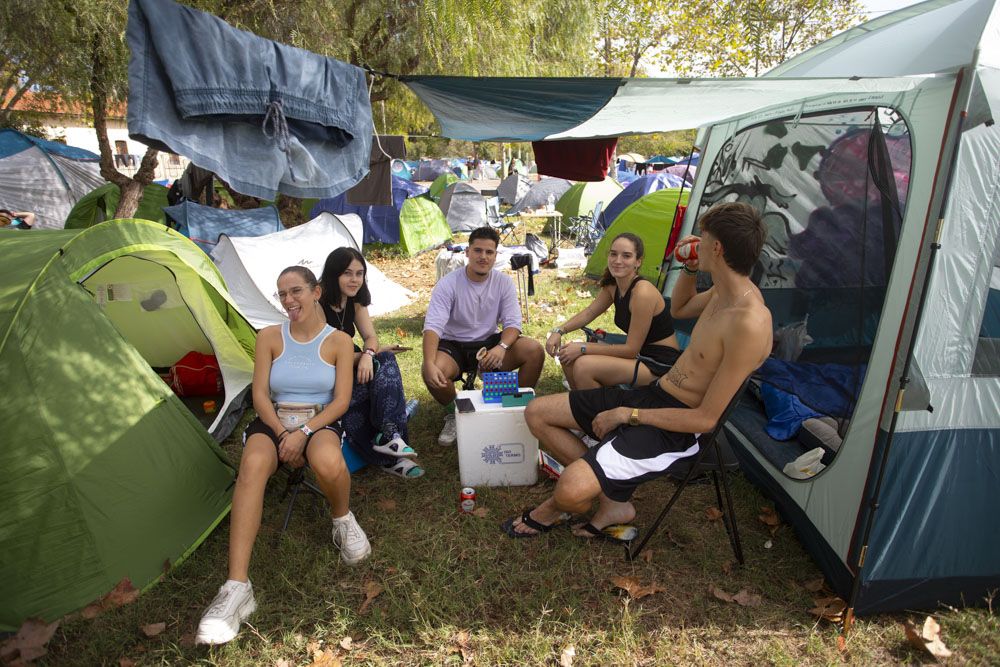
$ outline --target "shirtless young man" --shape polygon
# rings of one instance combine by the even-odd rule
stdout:
[[[672,293],[671,314],[676,319],[698,318],[689,344],[670,371],[652,385],[632,390],[608,387],[537,398],[527,406],[526,417],[529,428],[556,457],[569,462],[551,497],[537,507],[505,522],[502,529],[511,537],[532,537],[551,529],[565,513],[585,514],[599,496],[599,507],[588,523],[573,529],[579,537],[594,537],[609,525],[632,522],[636,510],[629,501],[637,485],[663,475],[674,462],[698,453],[698,434],[712,430],[743,381],[768,357],[772,346],[771,314],[749,276],[761,250],[767,232],[758,213],[748,204],[730,203],[715,205],[700,218],[701,237],[697,261],[688,262]],[[702,293],[696,293],[696,271],[710,272],[714,287]],[[581,429],[601,442],[589,451],[569,430]],[[688,236],[679,243],[698,241],[698,237]]]

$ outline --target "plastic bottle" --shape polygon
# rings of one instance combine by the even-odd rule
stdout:
[[[554,194],[550,193],[547,198],[546,210],[550,212],[555,209],[555,199]]]

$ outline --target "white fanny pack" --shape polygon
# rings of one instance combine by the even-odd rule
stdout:
[[[285,429],[291,431],[299,428],[322,410],[324,406],[320,404],[285,402],[275,402],[274,407],[280,422]]]

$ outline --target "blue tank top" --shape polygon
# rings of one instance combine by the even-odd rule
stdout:
[[[327,325],[311,340],[305,343],[295,342],[290,333],[289,322],[282,322],[283,351],[272,363],[270,374],[270,394],[273,402],[309,403],[326,405],[332,401],[337,368],[323,360],[320,354],[321,345],[328,335],[334,332],[334,328]]]

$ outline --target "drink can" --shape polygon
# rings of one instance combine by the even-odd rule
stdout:
[[[462,489],[460,496],[460,512],[465,513],[472,513],[475,508],[476,492],[474,488],[466,487]]]
[[[675,254],[676,259],[682,262],[697,260],[698,258],[698,241],[693,241],[676,247]]]

